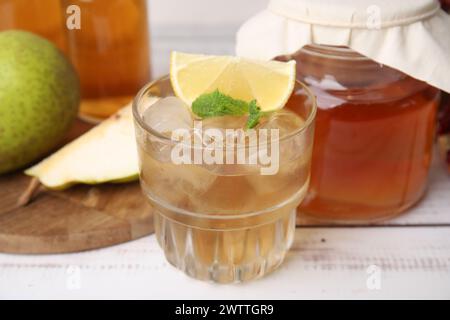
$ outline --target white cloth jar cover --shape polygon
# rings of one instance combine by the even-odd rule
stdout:
[[[426,82],[445,91],[450,93],[450,16],[440,9],[438,0],[271,0],[267,9],[261,12],[246,22],[237,33],[236,55],[246,57],[267,60],[282,55],[293,54],[306,45],[311,44],[345,46],[380,63],[399,70],[413,77]]]

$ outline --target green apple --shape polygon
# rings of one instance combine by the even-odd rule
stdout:
[[[69,129],[77,114],[80,98],[78,77],[73,67],[64,55],[50,42],[34,34],[22,31],[11,30],[0,32],[0,174],[15,170],[33,162],[46,155],[60,143]]]

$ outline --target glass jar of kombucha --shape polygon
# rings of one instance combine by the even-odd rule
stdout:
[[[60,0],[0,0],[0,30],[15,29],[19,29],[29,31],[44,37],[56,44],[61,50],[65,51],[65,32],[63,28],[63,16],[61,15]]]
[[[80,108],[81,117],[88,120],[99,120],[109,116],[131,101],[141,87],[150,80],[150,55],[147,10],[147,0],[61,0],[62,7],[65,15],[67,6],[76,5],[80,10],[80,29],[67,30],[68,53],[80,76],[82,93],[82,102]]]
[[[397,70],[378,63],[345,47],[308,45],[291,57],[297,61],[297,75],[300,80],[308,84],[317,97],[318,107],[310,186],[309,193],[299,209],[300,213],[316,219],[350,223],[374,221],[394,216],[415,204],[425,193],[432,154],[433,140],[435,132],[435,119],[439,95],[438,90]]]

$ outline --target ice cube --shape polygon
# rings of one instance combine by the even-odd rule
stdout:
[[[220,117],[213,117],[202,120],[202,125],[204,130],[211,129],[241,129],[245,128],[245,126],[247,119],[245,116],[222,116]]]
[[[168,97],[164,98],[160,98],[157,102],[152,101],[143,113],[143,120],[147,125],[164,136],[170,138],[173,131],[177,129],[182,129],[191,130],[193,126],[193,117],[190,110],[181,100],[175,97]],[[147,135],[145,146],[146,150],[156,159],[163,162],[171,162],[171,157],[172,145],[171,143],[153,135]]]
[[[154,167],[148,170],[149,176],[145,181],[150,185],[150,189],[159,197],[168,201],[173,205],[184,209],[191,210],[200,202],[204,201],[203,196],[206,191],[212,186],[216,179],[217,175],[198,165],[176,165],[169,162],[165,163],[161,162],[154,162]]]
[[[226,141],[235,143],[234,142],[239,132],[244,130],[247,118],[242,116],[222,116],[218,117],[214,117],[208,118],[202,120],[202,129],[204,134],[204,138],[208,141],[210,137],[208,134],[210,129],[219,130],[222,136],[222,142],[225,143]],[[226,140],[227,134],[231,140]],[[214,135],[216,131],[212,131]],[[233,130],[226,130],[231,129]]]
[[[262,122],[258,127],[258,129],[265,129],[269,130],[274,129],[279,129],[279,158],[281,163],[295,159],[301,156],[305,152],[305,148],[307,148],[309,134],[302,133],[294,134],[305,125],[305,120],[292,111],[283,109],[274,113],[267,118],[262,120]],[[272,137],[270,131],[267,131],[268,137]]]
[[[176,97],[166,97],[159,100],[146,109],[143,114],[143,120],[149,127],[165,136],[170,137],[173,131],[179,129],[185,129],[190,130],[193,126],[193,117],[189,108],[185,105],[183,101]]]
[[[300,188],[307,181],[309,174],[309,164],[311,153],[312,141],[308,141],[310,138],[310,133],[304,132],[294,134],[305,125],[304,120],[292,111],[288,110],[280,110],[263,120],[257,129],[279,129],[279,143],[278,172],[274,175],[265,175],[257,174],[247,176],[248,183],[252,186],[256,193],[263,195],[276,194],[282,190],[286,192],[294,192],[296,188]],[[265,151],[270,146],[259,145],[259,149]],[[268,136],[272,136],[269,131]]]
[[[304,123],[303,119],[295,113],[289,110],[282,109],[271,114],[268,118],[262,119],[261,124],[256,128],[261,129],[279,129],[279,137],[281,138],[293,133],[303,127]]]
[[[283,192],[279,190],[284,190],[287,192],[290,187],[295,184],[296,179],[300,182],[300,179],[303,174],[301,170],[305,171],[306,170],[301,163],[301,159],[288,162],[281,163],[278,172],[274,175],[263,175],[259,173],[253,174],[246,176],[247,181],[250,184],[257,194],[264,195],[278,193]]]

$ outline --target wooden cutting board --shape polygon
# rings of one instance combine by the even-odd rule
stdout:
[[[149,234],[153,233],[152,210],[147,200],[141,192],[138,182],[123,184],[109,184],[94,186],[77,185],[65,191],[52,191],[40,188],[34,197],[31,203],[23,207],[17,207],[17,201],[27,188],[31,179],[20,172],[0,177],[0,252],[13,253],[31,253],[35,254],[76,252],[113,245],[139,238]],[[68,141],[89,129],[87,125],[77,122],[69,136]]]

